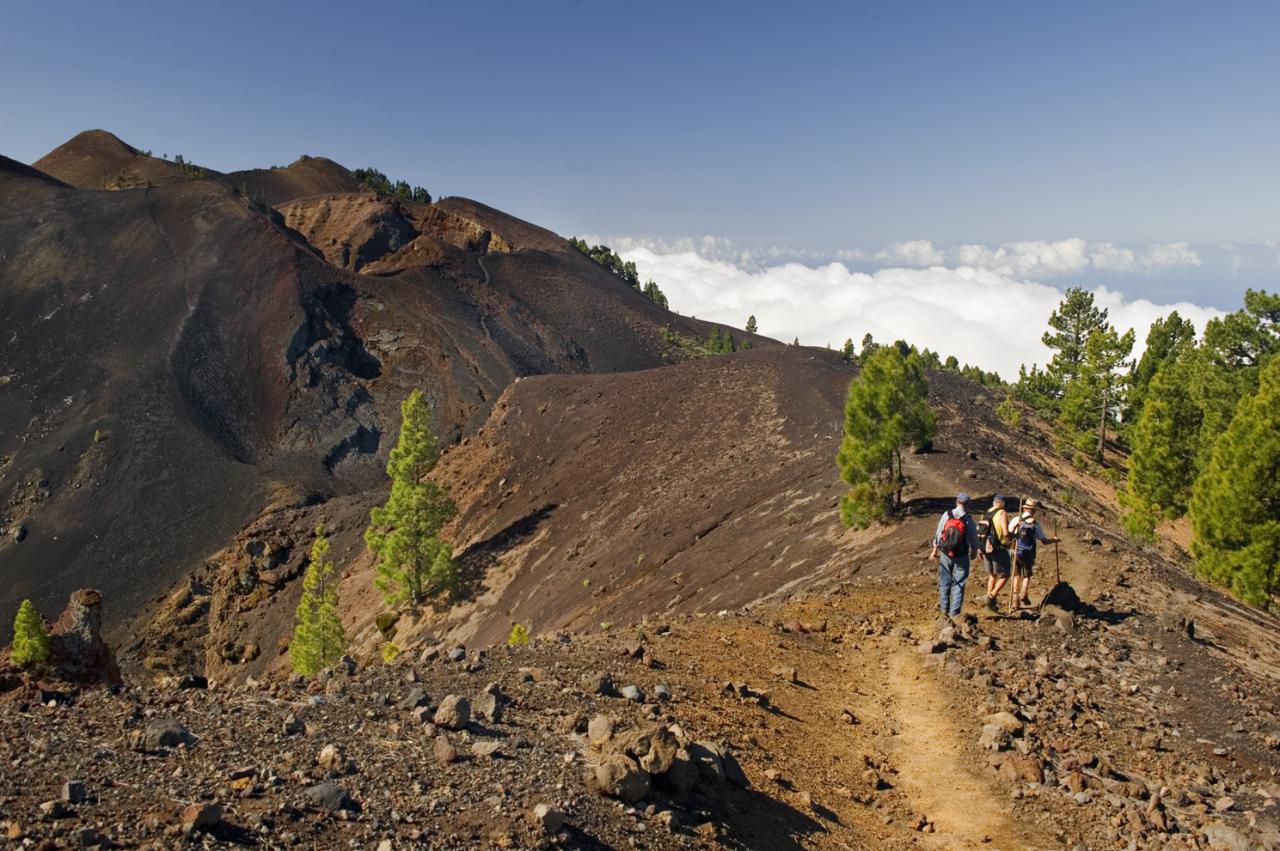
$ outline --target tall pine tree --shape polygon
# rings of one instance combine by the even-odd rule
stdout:
[[[1090,335],[1108,326],[1108,310],[1095,306],[1093,294],[1078,287],[1067,289],[1065,298],[1051,315],[1048,323],[1053,330],[1042,335],[1042,343],[1056,352],[1046,370],[1064,392],[1066,385],[1079,378],[1086,359],[1086,348]]]
[[[1191,321],[1181,318],[1176,309],[1167,317],[1158,319],[1150,326],[1143,354],[1134,369],[1126,402],[1126,422],[1135,423],[1141,414],[1148,388],[1159,368],[1178,352],[1184,352],[1195,342],[1195,330]]]
[[[928,386],[924,371],[916,356],[905,357],[896,346],[875,348],[863,361],[859,375],[851,381],[845,405],[842,443],[837,458],[842,478],[851,488],[841,499],[841,519],[847,525],[864,528],[874,521],[885,519],[901,505],[901,495],[908,481],[902,471],[902,448],[922,446],[931,441],[936,429],[936,419],[927,402]]]
[[[337,610],[337,581],[333,563],[328,560],[329,542],[325,536],[323,526],[319,526],[311,549],[309,565],[304,575],[302,596],[296,611],[295,629],[288,650],[293,671],[311,677],[338,662],[346,651],[347,641]]]
[[[1122,406],[1124,389],[1128,379],[1127,369],[1135,338],[1132,329],[1121,336],[1108,324],[1093,330],[1086,341],[1080,363],[1075,366],[1075,377],[1066,382],[1060,406],[1059,421],[1070,433],[1077,446],[1082,449],[1093,448],[1096,459],[1101,460],[1109,427],[1114,434],[1114,425]]]
[[[1194,533],[1193,550],[1199,574],[1228,588],[1241,599],[1258,606],[1280,607],[1280,357],[1272,357],[1261,370],[1257,394],[1242,398],[1226,430],[1216,444],[1207,468],[1194,487],[1190,510]]]
[[[1126,527],[1137,536],[1148,539],[1153,537],[1156,525],[1163,519],[1174,519],[1186,513],[1197,470],[1191,460],[1196,456],[1203,414],[1193,395],[1190,379],[1194,366],[1190,341],[1184,339],[1178,348],[1169,353],[1151,379],[1145,393],[1145,400],[1131,436],[1132,449],[1126,487],[1120,498],[1127,510],[1124,519]]]
[[[456,512],[456,507],[443,488],[425,478],[439,458],[436,440],[431,432],[429,412],[422,392],[415,389],[402,404],[402,425],[397,444],[390,453],[387,469],[392,485],[388,501],[371,512],[371,523],[365,533],[366,543],[378,557],[376,582],[389,606],[404,602],[420,603],[426,595],[456,589],[458,570],[451,556],[451,547],[439,538],[440,531]]]

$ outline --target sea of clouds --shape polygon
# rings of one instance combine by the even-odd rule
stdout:
[[[866,332],[882,343],[901,339],[1015,379],[1021,364],[1046,363],[1052,353],[1040,342],[1050,315],[1061,301],[1070,276],[1098,276],[1110,273],[1156,275],[1165,270],[1201,265],[1199,254],[1184,242],[1130,247],[1076,240],[939,247],[925,240],[891,244],[879,252],[842,251],[829,262],[804,261],[802,254],[776,249],[762,251],[738,250],[726,239],[709,237],[671,242],[622,238],[609,243],[627,260],[635,262],[642,280],[656,280],[675,311],[742,328],[751,314],[757,318],[760,333],[788,342],[797,337],[803,344],[839,348],[847,337],[858,345]],[[1087,286],[1118,330],[1136,329],[1135,357],[1140,353],[1150,323],[1174,310],[1193,321],[1198,331],[1223,311],[1182,301],[1167,303],[1127,297],[1116,288]]]

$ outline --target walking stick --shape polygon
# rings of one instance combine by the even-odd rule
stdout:
[[[1061,584],[1059,551],[1058,544],[1058,521],[1055,516],[1054,527],[1055,563],[1055,584]]]
[[[1009,553],[1009,557],[1011,566],[1009,582],[1010,592],[1010,599],[1009,610],[1011,614],[1015,611],[1015,604],[1016,600],[1015,595],[1017,587],[1017,564],[1016,545],[1013,545]],[[1017,515],[1021,517],[1021,506],[1022,500],[1018,499]],[[1014,543],[1012,540],[1008,540],[1005,544],[1010,545]],[[1007,521],[1006,522],[1006,532],[1009,529]]]

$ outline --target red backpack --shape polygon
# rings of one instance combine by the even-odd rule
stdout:
[[[939,546],[948,556],[954,558],[967,551],[967,527],[963,518],[958,518],[953,515],[949,514],[939,538]]]

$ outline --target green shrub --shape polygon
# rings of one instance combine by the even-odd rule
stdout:
[[[14,622],[14,635],[11,658],[14,663],[24,667],[49,661],[51,651],[49,635],[37,610],[29,599],[23,599]]]
[[[528,644],[530,639],[528,628],[516,622],[512,627],[507,639],[507,646],[512,647],[523,646]]]

